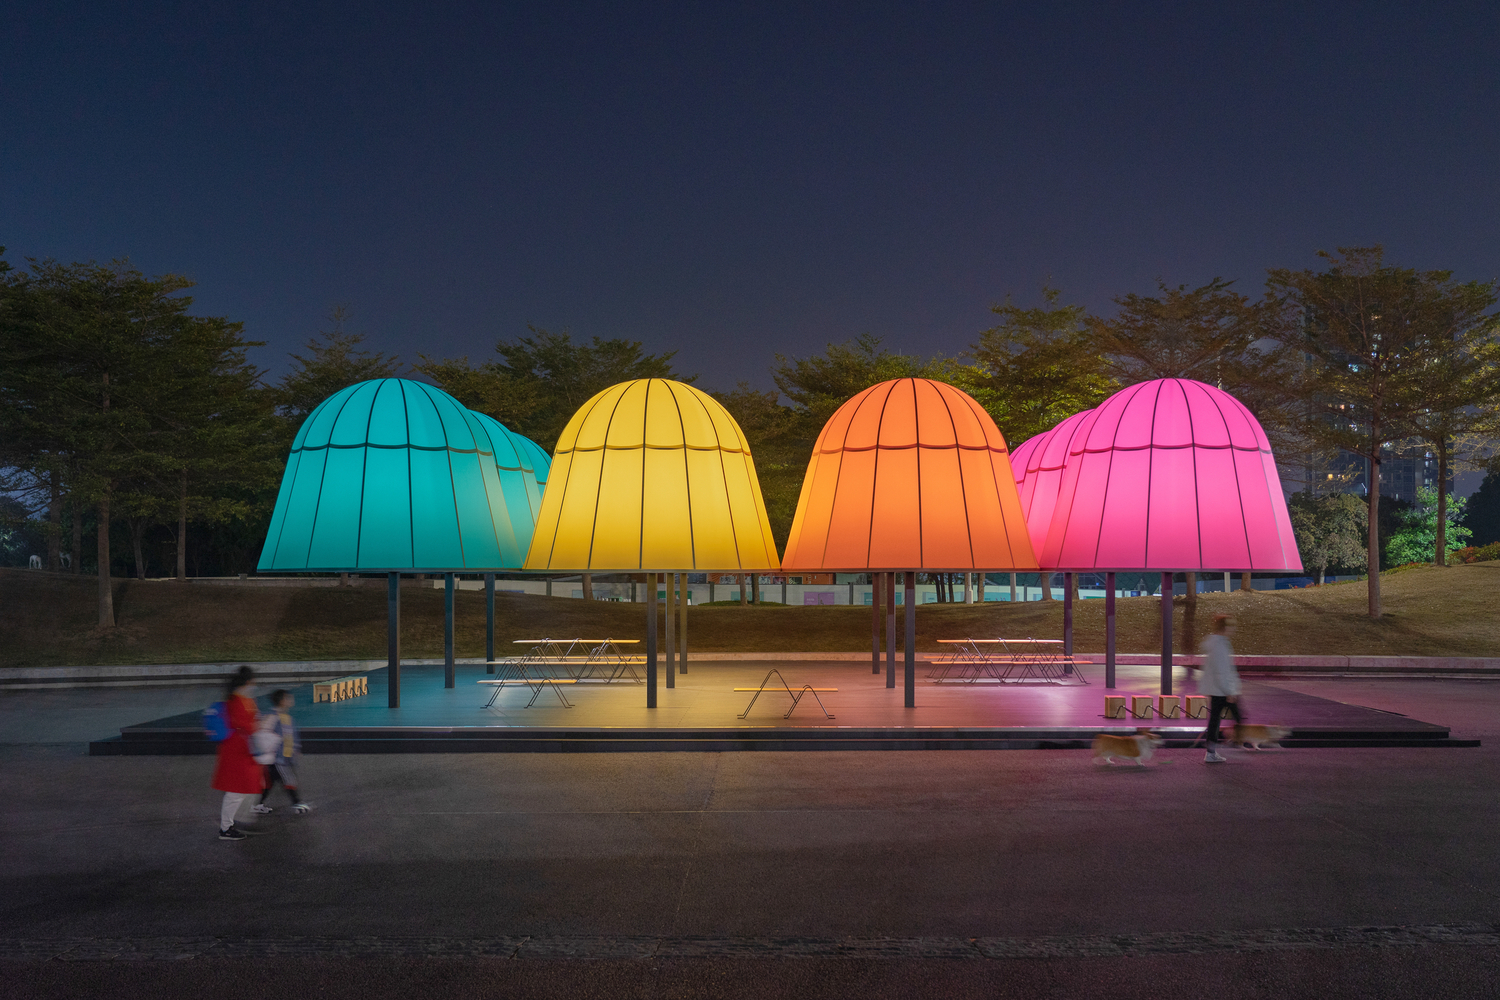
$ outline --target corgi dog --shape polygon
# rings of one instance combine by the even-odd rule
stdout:
[[[1257,725],[1237,724],[1233,731],[1233,743],[1243,745],[1246,749],[1260,750],[1268,746],[1279,748],[1279,741],[1290,736],[1290,730],[1284,727],[1271,725]]]
[[[1138,766],[1144,766],[1152,756],[1156,748],[1163,746],[1163,740],[1155,733],[1142,726],[1133,736],[1122,736],[1107,734],[1100,734],[1095,737],[1092,746],[1094,760],[1109,764],[1117,757],[1128,760],[1134,760]]]

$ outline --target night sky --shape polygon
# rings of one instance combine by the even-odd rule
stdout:
[[[124,255],[147,273],[180,272],[197,280],[196,311],[243,320],[272,371],[343,302],[374,346],[403,355],[488,357],[496,339],[524,334],[527,323],[680,350],[680,368],[712,390],[745,379],[767,388],[773,351],[803,355],[868,331],[911,353],[960,353],[991,322],[988,307],[1008,294],[1032,304],[1043,281],[1097,311],[1123,292],[1232,276],[1254,291],[1268,266],[1316,266],[1315,250],[1383,242],[1393,262],[1487,279],[1500,275],[1497,5],[1035,5],[921,5],[525,4],[455,8],[241,4],[232,7],[17,3],[0,16],[0,240],[13,264],[28,256],[106,260]]]

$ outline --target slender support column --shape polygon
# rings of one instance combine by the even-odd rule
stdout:
[[[679,629],[678,636],[680,651],[679,661],[681,673],[685,675],[688,670],[688,634],[687,627],[690,592],[688,584],[688,573],[681,574],[682,588],[679,607]]]
[[[871,574],[872,586],[872,674],[879,676],[880,666],[881,640],[880,636],[881,626],[881,589],[883,582],[881,574]]]
[[[486,610],[486,658],[487,664],[486,673],[494,673],[494,609],[495,573],[485,573]]]
[[[1073,650],[1073,573],[1064,573],[1063,631],[1064,655],[1071,655]]]
[[[449,572],[444,575],[445,592],[444,601],[445,614],[444,641],[445,690],[455,688],[454,636],[455,630],[455,573]]]
[[[1105,606],[1106,634],[1105,686],[1108,690],[1115,688],[1116,649],[1115,640],[1116,614],[1116,574],[1110,571],[1106,576],[1106,602]]]
[[[646,578],[647,658],[646,667],[647,707],[653,709],[657,707],[657,667],[658,645],[657,616],[657,593],[656,574],[647,573]]]
[[[665,668],[666,686],[669,690],[675,688],[676,662],[675,657],[675,584],[677,573],[664,574],[665,584],[664,635],[666,658]]]
[[[1008,575],[1009,581],[1009,599],[1011,603],[1015,603],[1017,599],[1016,586],[1016,575],[1015,571],[1011,571]]]
[[[387,667],[388,707],[393,708],[400,708],[400,573],[390,572],[388,576],[388,662]]]
[[[905,590],[904,683],[904,707],[914,707],[915,695],[915,589],[916,572],[908,571],[906,575]]]
[[[886,640],[887,658],[886,688],[894,690],[895,686],[896,632],[897,627],[896,620],[895,582],[896,574],[888,572],[884,574],[886,590],[887,634]]]
[[[1161,657],[1161,694],[1171,694],[1173,678],[1172,639],[1173,617],[1172,609],[1174,585],[1172,573],[1163,573],[1161,591],[1162,638]]]
[[[1231,581],[1230,579],[1231,575],[1227,570],[1223,574],[1223,587],[1224,593],[1228,594],[1231,589]]]
[[[974,575],[971,571],[964,573],[964,604],[974,604],[973,583],[973,579]]]

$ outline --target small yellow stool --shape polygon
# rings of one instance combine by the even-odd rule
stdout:
[[[1138,719],[1151,719],[1153,708],[1153,696],[1131,696],[1131,715]]]
[[[1157,713],[1160,718],[1175,719],[1181,717],[1180,700],[1179,696],[1171,695],[1160,695],[1157,700]]]
[[[1124,696],[1107,696],[1105,698],[1105,718],[1112,719],[1122,719],[1126,717],[1126,700]]]
[[[1201,695],[1191,695],[1185,697],[1185,717],[1193,719],[1207,719],[1209,697]]]

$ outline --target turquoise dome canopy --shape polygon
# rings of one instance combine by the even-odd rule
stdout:
[[[329,397],[306,418],[293,444],[258,569],[264,571],[432,572],[513,570],[522,564],[530,540],[536,509],[528,493],[520,447],[498,422],[468,410],[454,398],[433,386],[407,379],[388,378],[356,383]]]
[[[540,510],[541,498],[550,465],[550,457],[530,439],[510,430],[490,416],[477,411],[469,412],[486,428],[494,445],[494,460],[517,538],[524,548],[529,545],[536,518]]]

